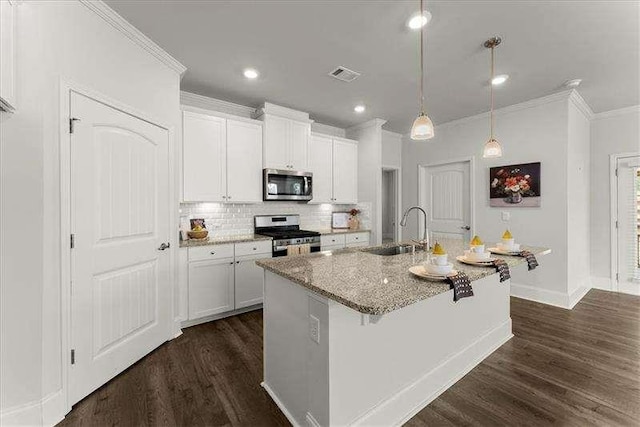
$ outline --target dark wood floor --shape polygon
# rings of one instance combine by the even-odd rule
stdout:
[[[640,425],[640,297],[591,290],[572,311],[512,298],[513,338],[409,421],[407,426],[482,425],[565,425],[585,426]],[[258,311],[186,329],[182,336],[164,345],[76,405],[60,426],[155,425],[185,426],[198,425],[278,426],[290,424],[259,385],[262,377],[262,313]]]

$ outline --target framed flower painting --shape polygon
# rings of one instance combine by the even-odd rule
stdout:
[[[541,181],[541,162],[531,163],[494,167],[490,168],[490,206],[495,207],[539,207],[541,202],[540,179]]]

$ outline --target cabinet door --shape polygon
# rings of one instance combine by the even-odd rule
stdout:
[[[257,203],[262,201],[262,126],[258,124],[227,119],[227,202]]]
[[[199,261],[189,263],[189,276],[188,280],[189,286],[189,319],[191,320],[211,315],[233,310],[234,308],[234,261],[232,257],[228,259],[212,261]]]
[[[332,203],[333,195],[333,181],[332,168],[333,159],[332,155],[333,149],[333,141],[331,137],[316,135],[311,135],[309,146],[309,171],[313,173],[312,181],[313,187],[313,203]]]
[[[291,169],[298,171],[308,171],[309,140],[310,136],[310,124],[294,121],[290,121],[290,131],[289,148],[290,152],[289,156]]]
[[[15,34],[16,0],[0,0],[0,107],[5,110],[9,111],[13,111],[16,107],[15,59],[16,55],[15,48]]]
[[[358,147],[355,141],[339,139],[334,139],[333,154],[333,191],[334,203],[357,203],[358,157]]]
[[[183,187],[184,201],[204,201],[219,202],[226,200],[226,119],[189,112],[183,112]]]
[[[264,155],[264,168],[279,169],[289,169],[290,162],[288,146],[289,136],[289,124],[290,120],[274,116],[265,116],[264,125],[263,151]]]
[[[235,308],[238,309],[249,306],[262,303],[263,299],[264,270],[255,264],[255,260],[261,257],[247,257],[236,261],[235,272]],[[272,254],[268,254],[263,257],[270,257]]]

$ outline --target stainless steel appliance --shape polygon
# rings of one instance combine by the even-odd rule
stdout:
[[[314,231],[300,230],[299,224],[300,220],[299,215],[263,215],[254,217],[255,233],[272,237],[273,239],[272,257],[287,256],[287,246],[293,245],[310,244],[310,252],[319,252],[321,248],[320,233]]]
[[[264,185],[263,196],[263,200],[267,201],[272,200],[305,201],[310,201],[312,198],[312,172],[300,172],[288,170],[270,169],[264,169],[263,181]]]

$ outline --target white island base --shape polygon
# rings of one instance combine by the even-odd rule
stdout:
[[[264,381],[262,385],[294,426],[340,426],[351,425],[384,426],[401,425],[441,394],[496,349],[512,337],[509,294],[510,282],[499,283],[497,273],[472,282],[475,296],[454,303],[452,290],[379,316],[361,313],[269,271],[265,271],[264,314]]]

